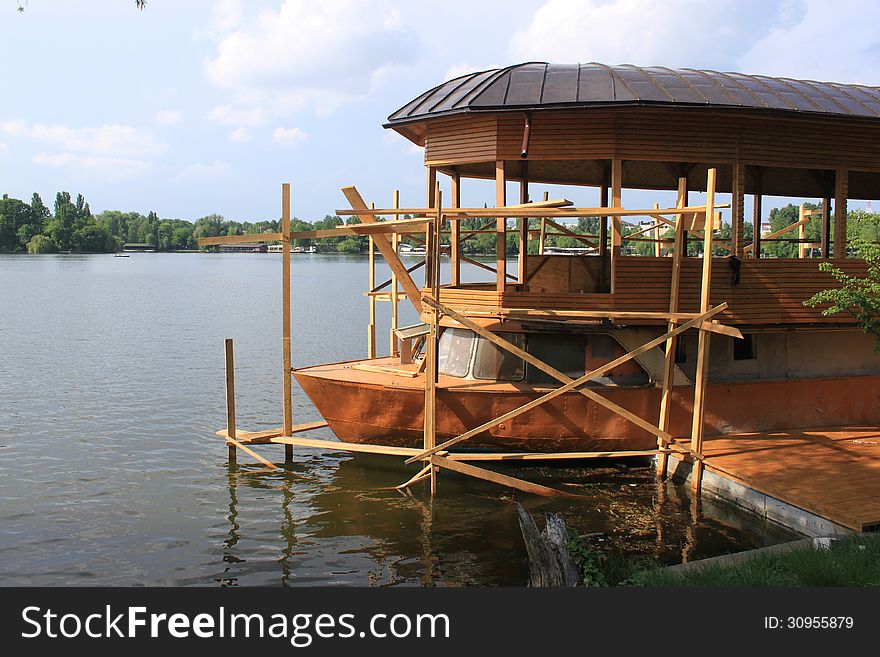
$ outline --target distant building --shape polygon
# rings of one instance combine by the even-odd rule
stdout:
[[[267,245],[262,243],[238,243],[236,244],[221,244],[219,247],[219,252],[224,253],[265,253],[268,249]]]
[[[155,252],[155,245],[147,243],[125,243],[122,248],[123,252]]]
[[[771,224],[768,220],[767,222],[762,222],[761,225],[761,235],[763,236],[768,234],[772,232]]]

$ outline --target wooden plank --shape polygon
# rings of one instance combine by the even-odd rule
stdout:
[[[506,228],[507,219],[503,216],[496,216],[496,287],[499,292],[503,292],[506,288]],[[496,204],[497,208],[503,208],[506,204],[506,174],[504,161],[496,161],[495,166],[496,200]]]
[[[390,446],[343,442],[328,440],[293,437],[280,437],[269,439],[271,444],[281,444],[318,449],[324,449],[395,456],[409,456],[419,454],[422,450],[416,448],[396,447]]]
[[[562,460],[608,459],[642,457],[665,453],[669,451],[664,449],[654,449],[650,450],[632,450],[584,452],[467,452],[448,453],[446,459],[457,461],[537,461]]]
[[[502,214],[509,218],[539,218],[543,216],[554,218],[562,218],[599,217],[606,216],[622,218],[627,217],[647,217],[658,215],[678,216],[705,212],[705,205],[664,208],[628,209],[616,206],[602,207],[543,207],[541,202],[529,204],[482,208],[446,208],[444,212],[450,221],[460,220],[468,218],[499,218]],[[335,213],[341,216],[350,215],[364,216],[413,214],[422,216],[414,220],[421,221],[434,212],[435,208],[391,208],[371,210],[367,208],[361,211],[338,209]],[[715,204],[715,210],[729,208],[731,204]],[[333,230],[342,230],[341,226]]]
[[[268,468],[273,469],[278,469],[278,467],[235,439],[227,436],[225,439],[230,448],[238,448],[251,456]]]
[[[376,296],[370,295],[368,301],[368,306],[369,316],[367,330],[367,338],[368,342],[367,349],[368,359],[376,358],[376,349],[377,345],[376,336]],[[370,290],[374,290],[376,283],[375,256],[375,248],[373,236],[371,234],[368,238],[368,285]]]
[[[234,439],[236,436],[236,418],[235,399],[234,376],[234,360],[233,341],[230,337],[225,340],[225,366],[226,388],[227,424],[226,435]],[[228,451],[228,456],[229,464],[232,465],[236,464],[237,454],[234,446],[230,445]]]
[[[423,468],[415,475],[405,482],[399,485],[394,487],[393,489],[402,490],[421,480],[425,478],[430,477],[430,472],[434,466],[428,464]]]
[[[615,294],[617,262],[621,255],[621,224],[619,215],[615,215],[606,210],[600,216],[612,216],[612,224],[610,254],[610,293]],[[615,208],[622,207],[622,161],[618,158],[613,158],[611,162],[611,184],[610,188],[611,198],[611,205]]]
[[[461,264],[461,226],[459,222],[451,222],[450,241],[451,277],[451,286],[456,287],[460,284]],[[451,196],[450,201],[451,207],[456,208],[461,206],[460,187],[461,178],[457,167],[451,175]]]
[[[846,259],[847,231],[846,221],[847,207],[848,185],[848,170],[843,168],[838,168],[835,173],[834,225],[834,259]]]
[[[507,487],[537,495],[547,497],[584,498],[582,496],[525,481],[489,470],[454,461],[438,455],[433,455],[430,460],[431,465]]]
[[[292,406],[292,379],[291,334],[291,254],[290,231],[291,215],[290,198],[291,192],[289,183],[283,183],[282,188],[282,336],[283,369],[282,390],[283,398],[282,402],[284,435],[289,437],[293,425]],[[285,447],[285,462],[290,463],[293,459],[293,447]]]
[[[257,242],[280,241],[285,233],[266,233],[223,236],[200,238],[196,241],[199,246],[203,246]]]
[[[375,242],[390,269],[396,274],[410,302],[419,314],[422,309],[421,298],[417,287],[385,235],[375,235]],[[360,194],[354,186],[342,188],[343,193],[354,210],[367,210],[367,206]],[[376,220],[369,214],[357,215],[362,223],[372,223]]]
[[[695,326],[726,308],[725,302],[692,320],[626,354],[587,373],[575,380],[549,366],[496,335],[486,331],[466,318],[443,306],[438,306],[441,311],[448,314],[461,323],[500,347],[522,358],[548,374],[561,381],[568,380],[564,385],[435,447],[431,450],[426,450],[418,456],[407,460],[408,464],[468,439],[574,389],[644,429],[662,436],[668,442],[672,440],[671,436],[623,408],[613,403],[591,390],[578,388],[594,378],[654,348],[665,341],[672,335],[677,335]],[[432,299],[426,298],[426,303],[432,305],[437,303]]]
[[[671,336],[665,344],[664,365],[664,377],[662,387],[660,411],[658,425],[664,432],[668,432],[671,406],[671,398],[675,368],[675,354],[677,347],[677,337]],[[681,267],[686,246],[684,240],[684,226],[682,222],[675,222],[675,228],[669,303],[669,310],[670,314],[678,312],[681,275]],[[688,181],[685,176],[678,179],[678,192],[677,205],[682,206],[686,205],[688,192],[687,188]],[[667,455],[663,454],[657,458],[657,474],[662,479],[666,478],[668,463]],[[667,332],[674,327],[674,323],[671,319],[667,326]],[[664,446],[662,436],[658,436],[658,447]]]
[[[332,229],[337,236],[344,234],[366,235],[389,234],[397,232],[402,232],[402,229],[423,227],[433,220],[427,217],[422,218],[398,219],[396,220],[362,224],[354,224],[342,226],[337,226]]]
[[[732,235],[731,247],[733,254],[738,258],[742,259],[744,252],[744,206],[745,184],[746,177],[744,164],[739,161],[733,164],[732,169],[731,199],[732,199],[731,235]]]
[[[247,444],[268,444],[271,438],[284,437],[284,427],[278,427],[274,428],[253,432],[238,431],[234,437],[241,442]],[[329,424],[325,421],[312,422],[294,425],[291,429],[291,435],[321,428],[329,427]],[[229,437],[228,431],[221,430],[216,432],[216,435],[223,437]]]
[[[710,333],[700,329],[698,337],[697,359],[695,379],[691,442],[691,451],[702,454],[702,448],[704,425],[705,390],[708,374],[708,368]],[[700,310],[704,312],[709,309],[711,288],[713,232],[707,225],[705,233],[702,267]],[[715,186],[717,170],[711,167],[707,173],[706,206],[707,217],[714,213]],[[699,460],[694,463],[692,486],[694,491],[700,491],[703,463]]]
[[[399,325],[399,284],[396,273],[392,270],[390,282],[391,288],[390,298],[391,306],[391,323],[389,331],[389,353],[396,356],[399,352],[399,344],[396,332]],[[392,234],[391,247],[396,255],[399,251],[399,234]],[[399,207],[399,190],[395,190],[393,194],[392,203],[392,207]]]

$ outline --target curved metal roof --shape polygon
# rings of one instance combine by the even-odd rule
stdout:
[[[566,65],[531,62],[465,75],[446,82],[424,93],[389,116],[386,128],[444,115],[484,111],[504,111],[569,107],[607,106],[614,104],[690,107],[746,108],[760,110],[783,111],[880,119],[880,87],[799,80],[701,70],[626,65],[608,66],[597,63]]]

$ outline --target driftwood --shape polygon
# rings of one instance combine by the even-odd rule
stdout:
[[[567,547],[568,533],[565,523],[557,514],[545,513],[546,527],[541,533],[530,515],[518,501],[516,505],[520,527],[526,546],[529,562],[529,587],[568,587],[580,585],[581,579]]]

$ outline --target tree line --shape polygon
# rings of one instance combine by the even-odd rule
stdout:
[[[53,209],[48,208],[36,192],[29,203],[4,195],[0,202],[0,252],[13,253],[97,252],[106,253],[117,251],[126,243],[146,243],[161,251],[184,251],[198,249],[197,240],[205,237],[280,232],[280,219],[253,221],[229,220],[218,214],[207,215],[194,221],[162,218],[152,211],[146,214],[109,210],[94,215],[81,193],[73,198],[69,192],[57,192]],[[461,229],[465,237],[460,248],[467,255],[494,255],[496,235],[494,231],[469,235],[468,231],[494,227],[495,219],[461,219]],[[294,240],[293,246],[312,247],[323,253],[367,253],[369,243],[367,236],[341,236],[317,240]],[[847,213],[847,239],[880,243],[880,214],[857,210]],[[357,217],[349,217],[347,221],[336,215],[327,215],[322,219],[311,222],[294,217],[291,222],[292,231],[320,230],[359,223]],[[799,217],[798,205],[789,205],[769,211],[770,231],[776,231],[797,221]],[[768,241],[762,244],[762,254],[772,257],[797,257],[797,243]],[[545,247],[584,248],[584,243],[570,236],[555,234],[549,227]],[[587,216],[568,228],[577,234],[596,235],[599,231],[599,218]],[[820,242],[822,233],[821,216],[813,215],[806,227],[807,240]],[[627,252],[638,255],[654,255],[654,242],[625,242]],[[516,254],[519,248],[517,230],[509,230],[506,242],[507,254]],[[731,225],[723,222],[717,238],[722,241],[730,239]],[[689,255],[699,255],[702,251],[702,240],[689,242]],[[744,226],[745,243],[752,242],[753,224],[747,221]],[[413,246],[422,244],[415,236],[403,236],[402,241]],[[540,229],[540,219],[529,219],[530,232]],[[621,228],[624,237],[640,228],[626,225]],[[538,253],[537,240],[529,240],[529,253]],[[730,253],[717,246],[714,255],[722,257]],[[673,238],[673,230],[662,232],[663,238]],[[808,210],[822,207],[807,202]],[[796,239],[797,230],[784,236]],[[641,237],[654,237],[654,231],[650,231]],[[448,244],[448,235],[442,241]]]

